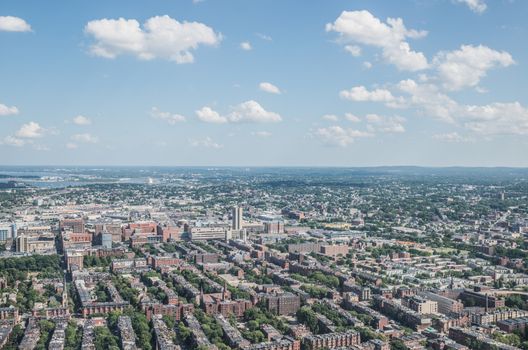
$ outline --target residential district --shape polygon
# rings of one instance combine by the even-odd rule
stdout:
[[[435,174],[407,171],[351,172],[327,170],[283,170],[226,172],[202,169],[153,175],[144,181],[119,181],[84,176],[84,184],[69,180],[61,186],[51,186],[10,179],[0,191],[0,349],[170,349],[313,350],[466,349],[493,350],[528,349],[528,182],[526,174],[449,173]],[[57,184],[57,178],[42,180]]]

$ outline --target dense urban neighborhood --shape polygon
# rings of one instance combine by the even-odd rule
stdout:
[[[0,349],[137,349],[344,350],[434,349],[439,350],[493,350],[528,349],[528,171],[520,169],[407,168],[403,167],[355,168],[17,168],[4,167],[0,174]]]

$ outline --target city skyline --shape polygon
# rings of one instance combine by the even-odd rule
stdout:
[[[528,32],[522,16],[528,9],[527,2],[509,0],[489,1],[480,0],[390,1],[257,1],[249,3],[242,1],[115,1],[108,3],[5,1],[0,5],[0,75],[0,165],[154,165],[181,166],[370,166],[393,165],[442,166],[502,166],[527,167],[528,101],[525,95],[528,53],[522,39]]]

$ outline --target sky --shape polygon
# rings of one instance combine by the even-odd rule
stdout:
[[[528,11],[528,1],[516,0],[123,0],[0,0],[0,165],[331,166],[417,165],[422,166],[528,166],[528,25],[524,17]]]

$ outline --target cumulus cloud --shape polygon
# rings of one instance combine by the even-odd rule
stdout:
[[[200,120],[207,123],[213,123],[220,124],[227,123],[228,119],[209,107],[205,106],[195,112],[199,120]]]
[[[393,107],[397,107],[404,102],[400,97],[395,97],[389,90],[385,89],[375,89],[369,91],[366,87],[362,86],[357,86],[347,90],[342,90],[339,94],[341,98],[353,101],[360,102],[381,102]]]
[[[452,0],[456,3],[460,3],[464,4],[469,7],[470,10],[476,13],[481,14],[486,11],[487,7],[486,3],[482,0]]]
[[[10,136],[6,136],[2,141],[1,139],[0,144],[5,145],[16,147],[21,147],[25,145],[29,141],[15,137],[8,135]]]
[[[410,78],[406,80],[403,80],[398,83],[398,89],[408,95],[405,100],[405,104],[409,107],[414,107],[420,110],[423,114],[446,122],[453,123],[454,121],[454,113],[458,108],[458,103],[439,90],[436,85],[427,83],[420,84]]]
[[[516,101],[511,103],[494,103],[478,106],[468,105],[462,106],[461,115],[461,121],[464,127],[478,134],[487,136],[496,135],[528,135],[528,109]]]
[[[252,50],[252,47],[250,42],[247,41],[245,42],[240,43],[240,48],[243,50],[248,51]]]
[[[74,141],[82,143],[90,143],[94,144],[98,142],[98,137],[92,135],[88,133],[84,133],[80,134],[75,134],[71,136],[71,139]]]
[[[19,114],[19,111],[17,107],[13,106],[8,106],[0,103],[0,116],[6,116]]]
[[[190,140],[191,145],[194,147],[203,147],[207,148],[218,149],[223,148],[223,145],[220,144],[216,142],[210,137],[206,137],[203,139]]]
[[[15,135],[20,138],[38,138],[43,136],[46,130],[39,125],[38,123],[34,122],[30,122],[26,124],[23,124],[19,130],[17,131]]]
[[[281,94],[281,90],[275,85],[272,84],[268,82],[261,82],[259,85],[259,89],[265,92],[271,93],[274,94]]]
[[[4,139],[0,141],[0,144],[18,147],[21,147],[27,144],[34,144],[34,140],[42,137],[48,134],[52,134],[57,133],[57,130],[52,129],[46,129],[40,126],[38,123],[31,121],[31,122],[24,124],[16,131],[14,135],[7,135]],[[46,147],[41,145],[37,145],[34,147]]]
[[[195,112],[199,120],[209,123],[255,123],[270,123],[282,121],[282,117],[277,113],[265,110],[259,103],[253,100],[250,100],[231,107],[231,111],[228,115],[224,116],[209,107],[203,107]]]
[[[88,22],[85,27],[85,33],[92,37],[95,41],[90,48],[91,53],[98,56],[111,59],[121,55],[130,54],[142,60],[151,60],[157,58],[165,59],[180,64],[194,62],[194,57],[191,51],[202,45],[213,46],[218,45],[222,38],[220,34],[215,32],[211,27],[199,22],[180,22],[168,16],[164,15],[149,18],[142,26],[136,19],[101,19]]]
[[[324,120],[330,121],[334,121],[334,122],[339,120],[339,117],[337,115],[329,114],[325,114],[327,115],[323,115],[321,118]]]
[[[361,138],[373,136],[371,133],[348,128],[344,128],[340,126],[329,126],[331,127],[320,128],[315,131],[314,134],[324,145],[332,146],[345,147],[353,143],[357,138]]]
[[[482,45],[477,46],[467,45],[462,45],[458,50],[447,52],[442,52],[437,55],[434,60],[437,67],[439,77],[442,81],[445,88],[451,90],[459,90],[465,87],[473,87],[477,86],[481,78],[485,77],[488,70],[500,66],[507,67],[515,63],[512,57],[509,53],[504,51],[500,52]]]
[[[408,79],[400,82],[397,87],[410,95],[406,99],[407,106],[415,108],[424,115],[436,118],[462,127],[474,133],[487,136],[498,135],[528,135],[528,109],[518,102],[502,103],[495,102],[483,105],[467,105],[459,103],[440,91],[435,85],[427,83],[425,84],[419,84],[412,80]]]
[[[353,57],[358,57],[360,56],[362,51],[360,46],[355,45],[345,45],[345,50],[350,53]]]
[[[345,119],[351,122],[356,123],[360,122],[362,120],[359,117],[351,113],[345,113]]]
[[[181,122],[185,122],[186,120],[187,119],[183,116],[178,114],[174,114],[167,112],[160,111],[157,107],[152,107],[151,110],[150,114],[152,118],[161,120],[166,122],[170,125],[174,125]]]
[[[346,99],[354,101],[362,101],[385,102],[389,102],[394,100],[394,97],[390,91],[385,89],[377,89],[370,91],[364,86],[357,86],[347,90],[342,90],[340,93],[340,97]]]
[[[364,117],[367,122],[367,129],[371,132],[396,133],[402,133],[406,131],[403,124],[405,122],[405,118],[398,116],[388,117],[375,114],[369,114]]]
[[[399,70],[415,71],[422,70],[428,67],[428,60],[422,52],[413,51],[406,39],[416,39],[421,38],[427,35],[426,31],[409,30],[405,26],[401,18],[388,18],[386,23],[372,15],[369,11],[364,10],[362,11],[343,11],[339,17],[332,23],[326,24],[326,32],[332,31],[338,33],[340,41],[349,46],[351,43],[372,46],[381,48],[383,58],[389,63],[394,64]]]
[[[72,120],[74,124],[81,126],[89,125],[92,123],[90,118],[80,115],[74,117],[73,120]]]
[[[34,145],[33,148],[38,151],[50,151],[50,148],[49,147],[45,145],[37,144],[38,145]]]
[[[265,110],[259,103],[253,100],[249,100],[238,105],[232,108],[232,111],[229,116],[229,121],[234,123],[241,122],[249,122],[262,123],[279,122],[283,120],[280,115],[276,113],[269,111]]]
[[[261,33],[256,33],[257,36],[261,39],[267,41],[271,41],[273,40],[271,36]]]
[[[432,139],[444,142],[453,143],[457,143],[468,142],[472,140],[472,139],[465,137],[461,136],[458,132],[450,132],[452,133],[437,134],[433,135]]]
[[[270,137],[272,134],[270,132],[266,131],[254,131],[256,132],[251,132],[251,135],[259,137],[264,138]]]
[[[15,32],[29,32],[32,30],[30,25],[23,19],[18,17],[10,16],[0,16],[0,31]]]
[[[66,146],[67,149],[77,149],[78,147],[78,145],[74,143],[67,143]]]

